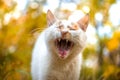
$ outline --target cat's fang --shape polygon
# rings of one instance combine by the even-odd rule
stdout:
[[[55,39],[55,43],[58,51],[69,51],[73,46],[73,42],[67,39],[63,39],[59,38],[56,40]]]
[[[60,42],[61,39],[59,37],[58,41]]]
[[[68,40],[66,40],[66,43],[68,43]]]

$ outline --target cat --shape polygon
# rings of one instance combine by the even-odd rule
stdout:
[[[80,71],[82,63],[82,52],[86,44],[86,40],[87,38],[85,33],[89,22],[89,15],[87,14],[85,15],[80,19],[76,22],[71,22],[68,20],[60,20],[55,17],[53,13],[49,10],[47,12],[47,20],[48,26],[39,36],[34,47],[32,56],[31,69],[32,79],[35,80],[79,80]]]

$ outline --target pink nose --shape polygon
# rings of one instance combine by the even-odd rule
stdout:
[[[65,36],[68,32],[69,31],[61,31],[62,36]]]

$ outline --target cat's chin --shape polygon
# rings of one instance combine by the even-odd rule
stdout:
[[[74,44],[73,42],[67,39],[59,38],[55,40],[55,45],[57,49],[59,57],[62,59],[66,59],[69,54],[71,49],[73,48]]]

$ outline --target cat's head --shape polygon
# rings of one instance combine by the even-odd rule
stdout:
[[[85,33],[88,25],[89,19],[89,15],[87,14],[76,22],[71,22],[68,20],[59,20],[54,16],[50,10],[48,10],[47,15],[47,19],[48,27],[46,31],[46,39],[48,44],[48,48],[53,52],[55,56],[57,53],[57,56],[61,59],[65,59],[69,57],[74,57],[78,55],[84,47],[86,43],[86,37]]]

